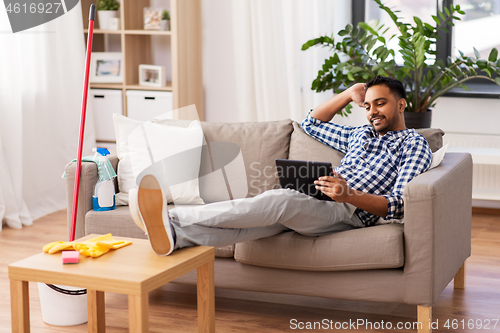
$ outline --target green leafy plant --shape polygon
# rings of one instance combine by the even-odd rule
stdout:
[[[170,20],[170,16],[169,11],[165,10],[163,10],[162,15],[162,20]]]
[[[96,6],[97,10],[109,10],[114,11],[119,9],[120,5],[120,3],[116,0],[98,0]]]
[[[423,112],[434,106],[437,99],[451,89],[458,86],[470,90],[464,83],[473,78],[483,78],[500,85],[500,62],[497,49],[493,47],[487,59],[480,59],[479,53],[474,47],[474,57],[467,57],[460,50],[457,58],[448,58],[446,62],[436,58],[436,43],[439,38],[438,33],[442,31],[448,32],[448,28],[454,25],[453,20],[461,20],[458,16],[465,14],[458,5],[452,5],[432,17],[436,25],[425,24],[417,17],[413,17],[414,24],[404,23],[394,10],[382,4],[381,0],[374,0],[389,16],[397,28],[397,34],[388,35],[389,28],[378,22],[372,23],[360,22],[356,28],[349,24],[337,34],[343,39],[336,43],[333,36],[324,36],[310,40],[302,46],[302,51],[317,45],[332,48],[333,54],[324,63],[312,85],[312,89],[318,92],[332,90],[336,93],[340,93],[342,87],[347,87],[359,82],[365,82],[378,75],[388,76],[400,80],[408,91],[406,112]],[[388,47],[388,42],[397,37],[400,48],[399,52],[404,62],[401,67],[396,64],[396,52]],[[346,116],[351,113],[352,105],[348,105],[340,114]]]

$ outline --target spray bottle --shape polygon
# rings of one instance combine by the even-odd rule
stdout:
[[[98,173],[99,175],[98,180],[94,187],[93,198],[93,207],[94,211],[100,211],[115,210],[115,195],[114,178],[116,175],[106,155],[110,154],[106,148],[94,148],[93,151],[96,152],[94,159],[98,167]]]

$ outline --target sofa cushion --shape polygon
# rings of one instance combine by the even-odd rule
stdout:
[[[433,153],[440,149],[443,145],[443,140],[442,138],[445,133],[441,129],[427,128],[423,128],[421,129],[416,129],[416,132],[420,134],[425,137]]]
[[[253,197],[267,190],[280,187],[276,174],[275,159],[284,159],[288,158],[291,134],[293,129],[291,120],[282,120],[280,121],[237,123],[220,123],[202,122],[202,129],[209,146],[213,146],[216,142],[233,143],[240,148],[246,175],[241,173],[242,168],[228,166],[225,171],[225,175],[214,174],[209,176],[200,177],[200,195],[206,203],[228,200],[228,187],[223,177],[227,177],[231,193],[233,198]],[[201,169],[219,164],[227,164],[211,160],[206,148],[202,154]],[[167,120],[163,119],[153,121],[176,126],[187,126],[190,121],[180,120]]]
[[[293,122],[293,132],[291,136],[289,156],[288,159],[293,160],[300,160],[324,162],[330,162],[334,168],[340,165],[341,161],[344,156],[342,153],[320,142],[306,134],[302,129],[300,124]]]
[[[132,219],[129,208],[128,206],[117,206],[115,210],[105,211],[97,211],[91,210],[86,213],[85,218],[85,235],[92,234],[105,234],[110,233],[114,236],[119,237],[128,237],[145,239],[147,238],[144,232],[139,228],[136,225]]]
[[[278,235],[253,241],[236,244],[234,256],[235,260],[242,263],[259,266],[284,269],[314,271],[333,271],[396,268],[404,266],[403,225],[397,224],[389,224],[345,231],[317,237],[310,237],[301,235],[293,231],[284,232]]]
[[[85,217],[85,235],[92,234],[105,234],[110,233],[118,238],[121,237],[130,237],[134,238],[147,239],[146,235],[141,229],[137,227],[131,216],[128,206],[117,206],[115,210],[97,212],[93,210],[88,211]],[[215,257],[232,258],[234,255],[234,245],[228,245],[230,246],[219,247],[215,248]],[[166,206],[170,209],[175,207],[173,204]]]

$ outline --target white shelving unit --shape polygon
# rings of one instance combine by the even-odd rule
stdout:
[[[103,30],[99,29],[98,15],[96,15],[96,28],[94,32],[93,52],[106,52],[106,37],[112,37],[119,42],[124,64],[124,81],[120,83],[90,83],[91,88],[120,90],[122,94],[122,113],[127,116],[127,90],[138,90],[164,92],[171,92],[173,111],[195,103],[199,120],[204,120],[204,108],[202,66],[202,31],[201,0],[120,0],[120,30]],[[140,64],[165,65],[171,77],[165,87],[153,87],[139,85],[139,73],[138,69]],[[171,20],[171,31],[143,30],[143,11],[144,7],[160,7],[169,9]],[[85,40],[87,40],[89,10],[91,2],[95,4],[97,0],[81,0]],[[191,119],[192,115],[181,115],[174,111],[174,119]],[[160,59],[156,56],[160,50]]]

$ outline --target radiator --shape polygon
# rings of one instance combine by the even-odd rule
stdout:
[[[449,145],[448,151],[461,151],[471,153],[474,161],[473,170],[473,199],[478,200],[496,200],[500,201],[500,135],[478,135],[455,133],[446,133],[443,138],[443,143]]]

